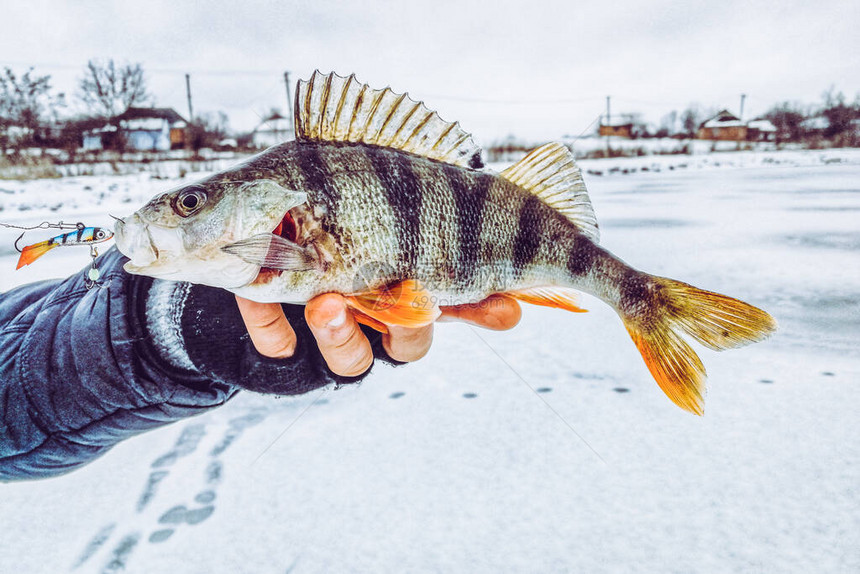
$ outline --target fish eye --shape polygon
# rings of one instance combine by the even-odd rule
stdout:
[[[105,235],[104,231],[100,230],[96,233],[96,237],[99,239],[103,238]]]
[[[206,200],[206,193],[201,187],[192,187],[182,191],[178,196],[174,204],[174,209],[181,217],[187,217],[191,215],[202,207]]]

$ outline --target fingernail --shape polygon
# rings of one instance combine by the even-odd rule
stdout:
[[[327,327],[332,328],[337,328],[343,325],[346,321],[346,311],[342,310],[337,316],[328,322]]]

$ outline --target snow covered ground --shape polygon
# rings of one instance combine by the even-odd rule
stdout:
[[[587,315],[528,306],[520,326],[508,333],[490,333],[455,324],[438,325],[435,346],[423,361],[398,369],[379,367],[361,386],[285,400],[244,393],[222,409],[127,441],[98,461],[63,478],[0,486],[0,572],[488,572],[860,572],[860,291],[860,152],[830,149],[825,152],[746,153],[582,161],[607,248],[639,268],[739,297],[772,312],[782,329],[766,343],[720,354],[700,349],[711,378],[706,417],[696,418],[674,407],[654,383],[615,314],[598,301],[586,298]],[[86,224],[110,223],[106,213],[125,214],[176,182],[154,181],[141,175],[0,183],[0,221],[83,220]],[[47,276],[64,275],[89,263],[86,250],[58,249],[28,268],[14,272],[13,232],[0,234],[0,290]]]

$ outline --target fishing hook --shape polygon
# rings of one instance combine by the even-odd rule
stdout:
[[[97,287],[101,287],[100,278],[100,271],[96,264],[96,260],[99,254],[97,246],[90,244],[90,255],[92,259],[90,267],[84,280],[85,287],[89,290]]]

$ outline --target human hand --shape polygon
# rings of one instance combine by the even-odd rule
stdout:
[[[305,307],[305,318],[326,363],[331,371],[339,375],[349,377],[363,374],[371,365],[374,359],[369,341],[360,328],[344,297],[334,292],[314,297]],[[237,304],[251,339],[258,352],[266,357],[287,358],[293,355],[298,340],[279,303],[259,303],[236,296]],[[496,294],[476,304],[441,307],[442,314],[438,321],[459,321],[494,330],[508,330],[518,323],[522,312],[519,305],[513,298]],[[418,360],[426,354],[432,342],[433,324],[415,329],[393,326],[389,327],[389,333],[383,335],[383,346],[392,359],[405,362]]]

